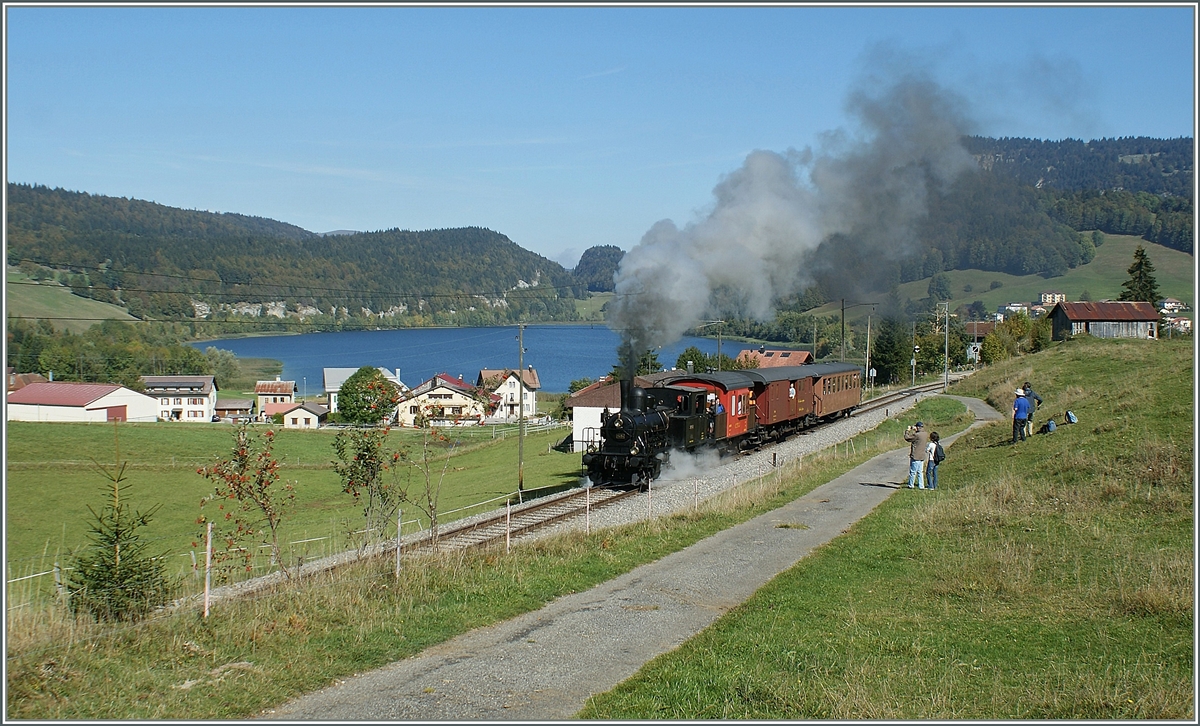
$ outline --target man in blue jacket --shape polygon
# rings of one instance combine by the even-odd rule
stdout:
[[[1023,387],[1025,392],[1025,396],[1029,404],[1030,409],[1025,430],[1027,436],[1032,436],[1033,432],[1033,424],[1034,414],[1043,402],[1043,399],[1033,390],[1030,382],[1026,381]]]
[[[1025,396],[1025,392],[1024,388],[1018,388],[1015,393],[1016,395],[1013,406],[1013,426],[1012,443],[1016,444],[1019,438],[1023,442],[1026,438],[1025,427],[1029,416],[1030,410],[1029,399]]]

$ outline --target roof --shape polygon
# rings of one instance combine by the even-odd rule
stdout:
[[[1156,321],[1160,318],[1158,311],[1153,304],[1145,302],[1060,302],[1055,306],[1054,311],[1061,309],[1068,319],[1072,321]]]
[[[253,408],[254,401],[251,399],[219,399],[214,406],[215,410],[248,410]]]
[[[964,326],[968,335],[976,336],[985,336],[996,328],[996,322],[992,321],[985,322],[981,321],[967,321]]]
[[[215,382],[214,376],[140,376],[148,394],[165,393],[195,394],[197,393],[206,395],[219,388]]]
[[[298,406],[293,402],[284,402],[282,403],[265,403],[262,408],[261,414],[269,417],[277,413],[282,414]]]
[[[506,368],[504,369],[481,369],[477,381],[477,386],[482,387],[487,380],[494,379],[502,382],[512,376],[517,374],[516,369]],[[525,388],[532,390],[540,389],[540,381],[536,371],[531,365],[525,370],[521,371],[520,377],[524,382]]]
[[[8,380],[7,387],[8,392],[19,390],[32,383],[47,382],[46,378],[40,374],[36,373],[15,373],[15,368],[7,367]]]
[[[563,404],[565,408],[602,408],[606,407],[615,410],[620,409],[620,386],[609,376],[605,376],[596,382],[570,395]],[[634,382],[636,386],[643,388],[649,388],[659,381],[678,375],[681,371],[675,370],[648,375],[636,377]]]
[[[288,413],[299,410],[303,410],[312,413],[318,417],[327,415],[330,412],[328,408],[320,404],[313,402],[307,402],[305,403],[292,405],[282,412],[286,415]]]
[[[448,387],[456,390],[466,395],[475,395],[476,387],[469,384],[460,378],[455,378],[446,373],[439,373],[430,379],[422,383],[411,391],[412,396],[418,396],[442,386]]]
[[[298,390],[294,381],[284,381],[276,380],[274,381],[257,381],[254,392],[258,395],[289,395],[293,394]]]
[[[744,349],[737,355],[737,360],[742,361],[757,360],[759,368],[804,364],[809,362],[812,358],[810,351],[779,349],[768,350],[764,349],[756,350]]]
[[[326,393],[338,392],[346,380],[361,368],[328,367],[323,369],[323,386]],[[399,367],[394,374],[384,367],[377,367],[386,380],[395,384],[402,390],[407,390],[407,386],[399,379]]]
[[[11,404],[48,405],[84,407],[103,397],[123,388],[121,385],[113,384],[62,382],[39,382],[30,384],[8,395],[7,402]]]

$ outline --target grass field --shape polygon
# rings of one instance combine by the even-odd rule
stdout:
[[[55,284],[25,284],[33,282],[23,273],[10,268],[6,272],[6,306],[8,314],[25,317],[52,318],[54,326],[59,329],[79,333],[91,327],[96,319],[135,320],[122,307],[73,295],[67,287]],[[78,318],[75,320],[65,320],[61,318]]]
[[[9,579],[49,570],[56,561],[65,565],[71,552],[87,543],[88,505],[98,510],[103,506],[105,482],[92,460],[112,468],[115,454],[114,429],[119,443],[121,460],[129,462],[130,501],[143,512],[156,504],[162,505],[145,534],[172,557],[175,575],[191,569],[191,544],[199,535],[200,499],[210,493],[214,486],[195,471],[217,457],[228,457],[233,442],[231,425],[170,423],[107,425],[8,422],[6,561]],[[348,547],[347,533],[361,528],[363,517],[331,469],[333,431],[278,430],[274,452],[281,465],[281,479],[295,483],[296,502],[282,532],[282,541],[315,540],[287,548],[291,556],[309,559]],[[517,490],[517,441],[512,430],[493,440],[491,426],[451,432],[460,441],[446,473],[440,505],[443,513],[502,496]],[[577,482],[581,467],[579,454],[564,454],[548,448],[566,433],[566,429],[527,435],[524,450],[524,476],[527,489]],[[393,430],[392,445],[408,446],[416,456],[420,449],[420,435],[412,430]],[[417,530],[417,511],[405,515],[406,532]],[[478,513],[481,509],[457,512],[451,518]],[[51,579],[42,577],[43,591]]]
[[[851,530],[773,581],[702,634],[649,664],[635,677],[592,702],[581,717],[607,719],[988,719],[1194,719],[1193,355],[1190,342],[1082,340],[984,370],[957,388],[1006,410],[1016,386],[1029,379],[1045,400],[1038,420],[1075,410],[1081,422],[1010,447],[1011,426],[1001,423],[968,434],[950,448],[937,492],[899,492]]]

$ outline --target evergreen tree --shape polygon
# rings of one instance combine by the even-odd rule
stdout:
[[[876,383],[887,384],[902,377],[903,372],[907,369],[911,351],[911,338],[902,319],[890,316],[883,318],[878,335],[872,341],[871,365],[877,370]]]
[[[1159,299],[1159,292],[1156,279],[1153,274],[1155,269],[1148,257],[1143,246],[1139,245],[1135,251],[1133,264],[1128,269],[1130,279],[1121,284],[1124,289],[1118,299],[1124,301],[1142,301],[1156,304]]]

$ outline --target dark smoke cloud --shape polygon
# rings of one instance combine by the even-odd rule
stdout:
[[[962,99],[917,72],[881,84],[874,78],[849,95],[846,106],[858,125],[854,131],[839,130],[822,135],[819,150],[756,151],[714,187],[714,203],[709,214],[680,228],[671,220],[658,221],[624,257],[617,272],[609,325],[622,334],[622,364],[627,366],[645,350],[677,341],[687,329],[716,313],[712,299],[716,290],[739,299],[742,314],[768,320],[776,300],[807,288],[822,269],[811,264],[818,248],[825,267],[849,254],[858,260],[898,259],[916,248],[915,226],[925,213],[928,192],[976,165],[959,140],[970,129]],[[850,291],[826,290],[835,296]],[[827,274],[822,283],[838,278]]]

